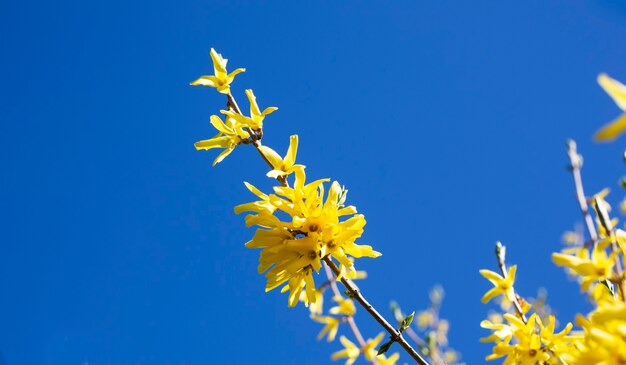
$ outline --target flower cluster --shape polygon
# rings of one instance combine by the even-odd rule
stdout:
[[[481,339],[482,342],[492,342],[494,346],[491,354],[486,357],[487,361],[505,357],[503,364],[525,364],[529,365],[540,364],[556,364],[563,363],[563,358],[574,348],[577,337],[569,335],[573,325],[568,323],[561,332],[555,334],[556,320],[554,316],[546,312],[545,300],[537,301],[537,305],[533,305],[530,301],[525,300],[516,293],[514,287],[516,268],[515,264],[506,271],[505,257],[506,249],[499,241],[496,245],[496,255],[502,275],[489,270],[483,270],[479,272],[495,286],[484,295],[482,301],[486,303],[492,299],[497,297],[500,301],[503,314],[493,313],[488,320],[481,321],[481,327],[493,331],[491,335]],[[534,308],[534,312],[527,319],[527,316]]]
[[[246,216],[246,226],[259,226],[251,240],[246,243],[246,247],[262,249],[260,256],[259,273],[265,272],[267,279],[266,292],[284,284],[283,292],[289,290],[289,306],[296,306],[301,291],[305,290],[307,303],[315,303],[317,297],[312,273],[320,270],[323,258],[329,256],[340,262],[338,280],[343,276],[351,276],[356,272],[351,258],[370,257],[374,258],[381,255],[370,246],[356,244],[355,240],[361,236],[366,222],[363,215],[357,213],[355,206],[344,206],[345,191],[336,181],[332,183],[325,197],[324,184],[330,179],[323,179],[307,183],[304,167],[294,168],[289,155],[282,167],[273,169],[269,174],[274,175],[293,171],[295,176],[294,187],[280,186],[274,187],[274,194],[265,194],[246,182],[247,188],[261,200],[240,205],[235,208],[236,214],[247,211],[254,213]],[[287,216],[287,220],[279,219],[280,214]]]

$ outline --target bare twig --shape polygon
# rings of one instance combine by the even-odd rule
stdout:
[[[586,227],[592,243],[594,247],[598,240],[597,232],[592,218],[590,214],[586,198],[584,192],[581,174],[582,162],[582,156],[577,153],[577,149],[576,142],[571,139],[567,141],[568,149],[568,155],[570,162],[570,170],[571,170],[575,185],[576,197],[585,222]]]

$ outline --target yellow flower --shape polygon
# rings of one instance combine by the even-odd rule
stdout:
[[[528,365],[541,364],[550,359],[550,356],[542,346],[540,335],[537,333],[536,326],[537,315],[533,314],[526,323],[517,317],[510,314],[504,314],[505,317],[509,323],[508,325],[510,333],[516,339],[517,343],[510,343],[511,335],[509,335],[501,341],[496,340],[498,336],[494,336],[496,343],[490,355],[485,358],[488,360],[493,360],[507,355],[507,358],[503,364],[519,364]]]
[[[376,357],[378,344],[381,342],[384,337],[384,332],[380,332],[374,339],[371,339],[367,340],[365,345],[362,350],[367,360],[371,361]]]
[[[249,138],[249,134],[236,124],[234,120],[228,117],[226,125],[217,115],[211,115],[210,120],[211,124],[219,131],[218,135],[210,139],[197,142],[194,145],[197,150],[207,150],[215,148],[222,148],[226,149],[213,161],[213,166],[220,162],[233,151],[236,146],[240,144],[245,140]]]
[[[325,323],[326,325],[318,335],[317,338],[319,340],[323,338],[327,333],[327,341],[332,342],[335,338],[338,331],[339,325],[343,319],[334,317],[326,316],[322,316],[312,315],[311,318],[316,321],[321,323]]]
[[[581,250],[579,253],[580,256],[576,256],[558,253],[552,253],[552,261],[557,265],[567,267],[582,277],[581,286],[581,291],[587,291],[590,285],[596,281],[607,280],[611,276],[615,258],[619,251],[614,251],[611,255],[607,256],[605,249],[606,245],[597,244],[593,250],[590,258],[587,250]]]
[[[230,85],[234,79],[235,75],[245,71],[245,68],[239,68],[228,74],[226,68],[228,59],[225,59],[212,48],[211,47],[210,55],[212,59],[214,68],[214,75],[206,76],[202,76],[196,80],[190,83],[193,87],[199,85],[212,87],[216,88],[218,92],[225,94],[230,94]]]
[[[344,298],[337,296],[332,299],[340,305],[330,308],[329,313],[331,314],[338,315],[340,314],[346,316],[353,316],[356,312],[356,308],[353,301],[348,298]]]
[[[503,295],[512,303],[515,299],[515,293],[513,287],[516,271],[516,265],[513,265],[509,268],[507,277],[505,278],[498,274],[492,271],[488,270],[480,270],[480,274],[490,281],[495,287],[491,289],[482,297],[481,302],[486,303],[496,296]]]
[[[356,214],[356,208],[352,206],[345,207],[338,202],[342,199],[342,190],[337,182],[334,182],[324,200],[324,179],[307,184],[304,169],[297,169],[295,173],[294,187],[274,186],[274,194],[265,194],[249,184],[245,185],[261,200],[236,206],[235,212],[240,213],[245,211],[254,212],[245,218],[247,226],[257,225],[263,228],[257,230],[252,240],[246,243],[246,247],[262,249],[260,256],[259,273],[265,272],[267,279],[266,291],[271,290],[287,282],[282,291],[290,290],[289,305],[294,306],[297,302],[302,290],[306,289],[305,303],[314,304],[317,296],[313,283],[312,271],[318,272],[321,265],[321,259],[329,255],[338,261],[340,273],[338,280],[344,275],[354,275],[352,257],[377,257],[381,254],[373,250],[371,246],[355,244],[355,240],[361,236],[365,222],[364,216]],[[287,215],[291,218],[283,221],[275,214]],[[353,217],[342,220],[347,214]]]
[[[354,363],[360,354],[360,350],[355,344],[350,341],[344,336],[340,336],[340,341],[344,347],[344,350],[338,351],[332,354],[331,357],[332,360],[336,360],[342,358],[347,358],[346,365],[350,365]]]
[[[287,153],[283,159],[272,149],[266,146],[260,146],[259,148],[272,165],[273,169],[267,173],[267,177],[276,178],[289,175],[299,169],[304,169],[305,166],[301,165],[296,165],[295,163],[298,145],[298,136],[293,134],[290,138],[290,144]]]
[[[250,117],[237,113],[233,110],[221,110],[222,113],[235,119],[239,123],[243,126],[250,128],[256,131],[262,129],[264,117],[279,109],[275,107],[270,107],[266,108],[262,113],[257,104],[255,95],[251,89],[247,89],[245,92],[249,100],[250,106]]]
[[[598,82],[601,86],[624,112],[626,112],[626,86],[618,81],[611,78],[606,74],[603,73],[598,76]],[[613,140],[623,133],[626,129],[626,113],[622,113],[619,117],[604,126],[595,134],[594,138],[595,140],[604,142]]]
[[[623,340],[626,336],[626,303],[619,301],[610,302],[606,301],[599,304],[598,308],[586,318],[579,315],[576,319],[576,323],[584,329],[584,337],[577,342],[574,348],[567,357],[568,363],[573,365],[594,364],[619,364],[626,363],[626,341]]]

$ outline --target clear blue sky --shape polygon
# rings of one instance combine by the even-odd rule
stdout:
[[[589,193],[614,186],[614,203],[624,194],[616,186],[625,166],[620,158],[624,139],[609,145],[593,145],[590,135],[620,112],[594,81],[601,70],[626,81],[626,5],[621,1],[546,0],[522,1],[271,2],[71,1],[56,2],[7,0],[0,3],[0,162],[2,169],[0,188],[0,353],[6,364],[317,364],[330,362],[329,355],[341,346],[314,340],[321,326],[308,320],[305,308],[287,309],[285,295],[264,292],[264,278],[256,273],[258,253],[242,246],[253,234],[231,208],[252,198],[241,181],[269,188],[264,166],[252,150],[240,148],[215,169],[210,166],[216,153],[194,151],[193,142],[214,135],[208,118],[225,104],[213,90],[189,87],[187,83],[211,69],[209,50],[213,46],[229,59],[231,67],[247,67],[232,88],[244,106],[243,89],[253,88],[261,105],[281,108],[266,120],[266,143],[284,152],[290,134],[300,134],[300,158],[312,178],[333,177],[350,188],[349,198],[369,220],[363,240],[384,253],[380,259],[358,261],[371,275],[361,288],[386,315],[390,298],[411,310],[427,305],[427,289],[439,282],[448,291],[442,314],[451,321],[450,341],[470,364],[481,364],[490,347],[477,342],[486,332],[477,326],[489,309],[478,301],[490,285],[477,274],[480,268],[494,268],[493,241],[502,240],[509,248],[509,262],[518,264],[518,290],[529,297],[545,286],[562,322],[588,309],[576,284],[550,262],[550,253],[560,248],[560,235],[580,220],[566,167],[565,139],[576,138],[586,163],[583,173]],[[379,330],[363,312],[357,317],[368,337]]]

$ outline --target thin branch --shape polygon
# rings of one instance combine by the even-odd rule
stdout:
[[[350,280],[342,276],[341,281],[348,291],[351,298],[358,302],[390,335],[392,340],[396,342],[420,365],[428,365],[428,362],[423,358],[420,355],[402,336],[399,330],[396,329],[368,302],[351,280]],[[328,255],[322,259],[330,268],[337,277],[339,274],[339,269]]]
[[[568,155],[570,162],[570,170],[571,170],[575,185],[576,197],[588,231],[593,247],[597,243],[598,237],[596,229],[592,218],[590,214],[586,198],[584,192],[581,174],[582,162],[582,156],[577,153],[577,149],[576,142],[571,139],[567,141],[568,149]]]

